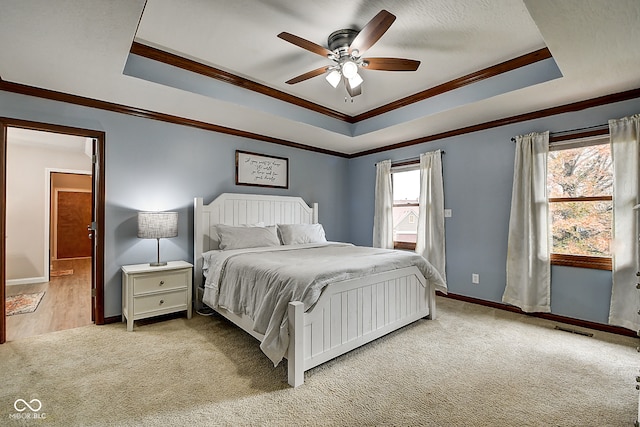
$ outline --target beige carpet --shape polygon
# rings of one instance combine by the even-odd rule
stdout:
[[[635,420],[638,398],[634,379],[640,365],[636,339],[596,332],[593,338],[555,330],[552,322],[438,297],[439,317],[436,321],[423,320],[306,373],[304,385],[297,389],[288,388],[284,366],[273,368],[252,337],[217,317],[179,318],[137,325],[133,333],[127,333],[124,324],[82,327],[0,345],[0,425],[52,426],[144,426],[269,425],[287,426],[310,425],[537,426],[631,426]],[[38,413],[27,409],[18,399],[42,404]]]

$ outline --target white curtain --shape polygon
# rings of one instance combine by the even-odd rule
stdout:
[[[635,275],[638,268],[638,252],[637,241],[639,232],[636,211],[632,208],[639,203],[639,191],[640,123],[640,114],[616,120],[610,120],[609,125],[613,163],[613,186],[614,190],[613,199],[613,228],[612,249],[613,283],[609,319],[609,323],[638,331],[640,327],[639,304],[639,291],[634,287],[638,280]]]
[[[391,160],[385,160],[377,163],[376,168],[375,201],[374,216],[373,241],[373,247],[389,249],[393,249],[394,245],[393,240],[393,197],[391,167]]]
[[[527,312],[550,312],[550,258],[548,224],[548,201],[546,188],[547,174],[547,157],[549,145],[549,131],[516,137],[516,149],[510,219],[509,224],[506,281],[506,287],[502,298],[503,302],[516,306]]]
[[[420,180],[419,213],[417,232],[416,252],[429,261],[439,272],[446,284],[445,268],[446,264],[445,249],[444,202],[441,150],[420,154]],[[444,293],[447,289],[441,289]]]

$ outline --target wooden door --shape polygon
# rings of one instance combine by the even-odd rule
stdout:
[[[92,255],[92,240],[89,238],[87,228],[92,223],[92,194],[88,192],[58,191],[57,194],[57,244],[56,249],[57,259],[91,257]]]

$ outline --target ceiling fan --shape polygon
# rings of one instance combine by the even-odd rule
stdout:
[[[329,35],[327,48],[292,34],[285,32],[279,33],[278,37],[313,53],[329,58],[334,63],[305,73],[286,81],[287,84],[295,84],[326,73],[326,79],[335,89],[342,80],[347,92],[352,98],[362,93],[361,85],[364,79],[358,74],[359,69],[364,69],[388,71],[417,71],[421,61],[399,58],[370,57],[366,58],[361,56],[382,37],[396,19],[394,15],[386,10],[382,10],[359,31],[351,29],[343,29],[335,31]]]

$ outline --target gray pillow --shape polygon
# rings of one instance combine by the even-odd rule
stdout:
[[[216,225],[219,238],[219,249],[226,250],[275,246],[279,246],[280,242],[277,235],[276,226],[260,227],[235,227],[223,225]]]

